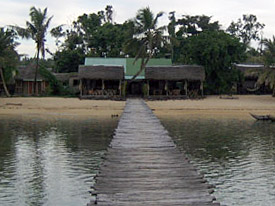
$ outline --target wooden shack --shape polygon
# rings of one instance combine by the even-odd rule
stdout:
[[[80,95],[81,97],[94,96],[108,96],[106,97],[115,96],[121,96],[122,92],[121,85],[122,87],[122,82],[124,79],[124,67],[122,66],[101,65],[87,66],[81,65],[79,68],[78,74],[80,81]]]
[[[195,65],[180,65],[176,66],[153,66],[145,68],[145,78],[147,82],[147,95],[149,96],[153,95],[154,96],[158,95],[175,96],[183,96],[196,97],[199,95],[203,96],[203,82],[205,79],[205,72],[204,67]]]
[[[18,73],[15,77],[15,94],[18,95],[29,96],[33,94],[34,94],[34,90],[35,72],[35,66],[31,65],[33,66],[20,66],[18,69]],[[49,85],[49,83],[38,71],[37,78],[37,83],[38,89],[35,93],[39,95],[47,93],[46,92],[46,89]]]

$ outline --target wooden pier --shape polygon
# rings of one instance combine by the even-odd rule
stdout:
[[[96,200],[88,205],[96,204],[104,206],[182,206],[188,205],[191,206],[200,206],[221,205],[215,202],[215,198],[211,195],[213,189],[187,160],[184,155],[178,150],[167,131],[143,100],[139,99],[128,99],[123,113],[121,117],[113,139],[106,155],[105,160],[100,169],[100,172],[96,178],[95,190],[93,194]]]

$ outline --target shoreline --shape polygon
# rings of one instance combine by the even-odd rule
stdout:
[[[77,98],[48,97],[47,97],[18,97],[14,98],[0,98],[0,117],[3,116],[7,117],[11,116],[15,117],[17,116],[21,117],[32,118],[32,117],[45,119],[49,118],[66,119],[76,119],[99,118],[112,118],[112,115],[120,116],[124,108],[125,102],[121,102],[108,100],[80,100]]]
[[[249,113],[261,115],[267,115],[265,114],[275,115],[275,98],[268,95],[234,95],[235,99],[221,99],[217,94],[212,96],[208,96],[204,99],[198,100],[183,100],[185,101],[178,100],[158,101],[146,102],[152,110],[153,110],[154,114],[160,118],[212,118],[224,119],[229,118],[235,118],[240,119],[253,120]]]
[[[163,117],[184,118],[227,118],[252,119],[249,113],[261,115],[269,114],[275,116],[275,98],[268,95],[235,95],[236,99],[220,99],[218,95],[216,96],[208,96],[204,99],[194,100],[189,99],[181,100],[149,101],[144,100],[153,111],[155,115],[161,118]],[[99,100],[80,100],[76,98],[48,97],[17,97],[15,98],[0,98],[0,117],[9,117],[14,116],[27,117],[64,119],[89,118],[97,117],[98,118],[113,118],[111,117],[119,118],[125,106],[125,101]]]

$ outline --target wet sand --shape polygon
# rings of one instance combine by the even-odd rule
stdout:
[[[208,96],[204,99],[198,100],[179,100],[157,101],[148,101],[147,103],[157,116],[161,118],[168,118],[170,117],[177,118],[175,117],[182,118],[184,117],[189,118],[195,117],[196,118],[228,118],[249,119],[253,120],[249,113],[264,115],[269,114],[275,116],[275,98],[270,95],[237,95],[233,97],[237,99],[220,99],[220,96]]]
[[[124,108],[125,102],[121,101],[113,101],[103,100],[105,101],[97,100],[80,100],[77,98],[70,98],[48,97],[38,98],[32,97],[18,98],[0,98],[0,116],[19,116],[28,117],[51,118],[63,118],[67,119],[76,118],[90,118],[94,117],[101,118],[108,118],[113,116],[118,117],[116,116],[121,114]]]

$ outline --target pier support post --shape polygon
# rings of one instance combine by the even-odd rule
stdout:
[[[102,80],[102,95],[104,95],[105,85],[105,83],[103,79]]]
[[[122,82],[123,81],[119,80],[119,93],[120,97],[122,95],[121,86]]]
[[[201,96],[204,96],[203,81],[202,80],[200,83]]]
[[[167,95],[168,97],[168,81],[166,79],[165,84],[166,97]]]
[[[80,96],[83,96],[83,89],[82,84],[82,80],[81,78],[79,84]]]
[[[186,79],[185,82],[184,87],[186,96],[188,96],[188,83]]]
[[[150,89],[149,80],[147,80],[147,96],[151,95],[150,94]]]

